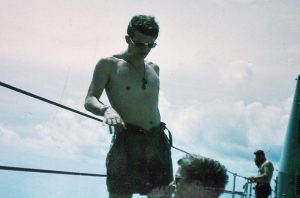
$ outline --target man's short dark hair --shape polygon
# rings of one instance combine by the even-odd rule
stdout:
[[[258,150],[254,152],[255,155],[264,156],[265,156],[265,154],[263,150]]]
[[[151,16],[141,15],[137,15],[133,17],[132,18],[130,22],[129,22],[127,30],[127,34],[131,37],[133,37],[136,30],[146,35],[156,38],[158,37],[159,30],[159,26],[157,22],[155,21],[155,17]]]
[[[228,179],[227,170],[224,165],[217,161],[212,159],[196,155],[192,154],[194,155],[187,155],[179,160],[178,161],[178,165],[180,165],[182,173],[185,175],[186,179],[193,181],[199,181],[201,182],[203,186],[212,187],[223,189],[225,189],[225,185],[228,183]]]

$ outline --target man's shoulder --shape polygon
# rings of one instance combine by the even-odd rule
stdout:
[[[266,163],[272,165],[274,164],[269,160],[266,160]]]
[[[116,64],[119,60],[115,57],[113,56],[109,56],[111,57],[106,57],[102,58],[98,61],[97,65],[112,65]]]
[[[118,59],[112,56],[110,57],[106,57],[102,58],[97,62],[96,66],[96,70],[99,71],[99,70],[104,71],[102,70],[110,71],[117,66],[117,65],[119,61]]]
[[[263,167],[267,167],[273,169],[274,169],[273,164],[270,160],[266,160],[264,164],[263,163]]]
[[[149,61],[145,61],[146,65],[147,65],[153,69],[156,73],[159,73],[159,69],[160,70],[158,65],[156,63]]]
[[[154,68],[155,67],[159,67],[157,64],[151,61],[146,61],[145,59],[145,63],[149,66]]]

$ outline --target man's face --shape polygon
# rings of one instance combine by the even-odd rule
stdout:
[[[261,165],[264,161],[264,157],[263,157],[260,155],[256,155],[254,159],[254,161],[257,167],[260,167]]]
[[[189,180],[185,177],[181,169],[179,168],[176,174],[175,185],[175,198],[215,198],[219,197],[219,193],[215,188],[211,187],[206,187],[199,181],[193,180]]]
[[[129,45],[129,51],[136,56],[141,57],[139,58],[144,58],[148,55],[152,48],[154,48],[156,45],[155,41],[156,39],[151,36],[146,35],[136,30],[133,36],[134,37],[126,36],[127,42]]]

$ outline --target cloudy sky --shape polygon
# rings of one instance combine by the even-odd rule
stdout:
[[[174,145],[189,152],[217,159],[231,171],[243,176],[256,175],[256,168],[253,162],[253,151],[264,148],[268,158],[274,162],[275,168],[279,169],[279,161],[289,117],[296,83],[295,79],[300,71],[300,1],[294,0],[156,0],[150,1],[138,0],[90,0],[86,1],[72,0],[12,0],[8,1],[0,0],[0,63],[0,77],[1,81],[50,99],[84,112],[83,103],[95,64],[100,58],[121,52],[126,49],[125,35],[128,22],[133,15],[140,14],[154,15],[159,23],[161,29],[157,46],[147,58],[160,66],[161,74],[160,110],[164,121],[173,134]],[[0,88],[0,165],[29,167],[105,174],[105,159],[109,146],[111,136],[108,132],[107,127],[98,122],[36,100],[4,88]],[[0,171],[0,192],[10,198],[107,197],[105,178],[89,178]],[[185,154],[173,149],[174,169],[178,159]],[[246,180],[238,179],[239,191]],[[232,189],[231,181],[226,188]],[[101,100],[107,102],[105,95]]]

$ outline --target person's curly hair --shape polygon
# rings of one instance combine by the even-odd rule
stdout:
[[[180,165],[182,173],[184,174],[187,180],[194,181],[199,181],[201,182],[203,186],[225,189],[225,185],[228,183],[228,179],[227,170],[224,165],[217,161],[212,159],[196,155],[192,154],[194,155],[187,155],[184,157],[178,160],[178,165]]]
[[[158,36],[159,30],[159,26],[157,22],[155,21],[155,17],[151,16],[141,15],[137,15],[133,17],[132,18],[128,25],[127,30],[127,34],[131,37],[133,37],[135,31],[138,31],[146,35],[153,36],[151,37],[157,38]]]

